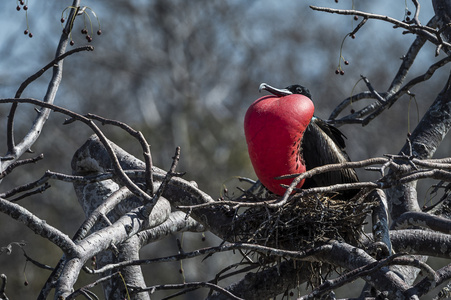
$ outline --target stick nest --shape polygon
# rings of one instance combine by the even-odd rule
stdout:
[[[301,250],[317,246],[331,239],[342,241],[356,245],[362,233],[366,218],[376,204],[366,201],[365,195],[355,197],[351,200],[343,200],[337,199],[336,195],[311,195],[300,197],[293,196],[292,200],[279,208],[272,208],[265,206],[252,207],[237,215],[232,225],[236,233],[235,237],[237,241],[275,247],[286,250]],[[263,201],[268,199],[260,199]]]

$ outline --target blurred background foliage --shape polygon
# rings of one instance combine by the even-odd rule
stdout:
[[[380,21],[370,20],[357,34],[355,39],[346,38],[342,51],[343,57],[350,62],[343,76],[336,74],[343,38],[359,23],[350,16],[339,16],[312,11],[308,5],[329,6],[336,8],[352,9],[353,2],[324,0],[308,1],[285,0],[281,1],[137,0],[85,1],[81,4],[90,7],[98,15],[103,35],[95,35],[98,28],[96,19],[91,15],[94,52],[76,54],[65,59],[63,80],[54,103],[83,114],[88,112],[124,122],[141,131],[151,144],[153,163],[168,170],[176,146],[181,146],[182,153],[178,171],[187,171],[186,178],[197,182],[200,188],[216,199],[220,194],[222,184],[237,176],[255,177],[247,153],[242,124],[247,107],[260,96],[258,86],[262,81],[280,87],[296,83],[307,86],[313,94],[317,116],[326,120],[332,111],[343,99],[366,88],[359,80],[361,74],[367,76],[378,92],[387,89],[414,37]],[[3,1],[0,5],[0,92],[2,98],[12,97],[22,81],[52,60],[61,32],[60,14],[72,1],[51,0],[39,2],[29,1],[27,19],[24,11],[16,11],[16,1]],[[448,69],[437,72],[429,81],[414,88],[415,100],[405,97],[367,126],[347,125],[340,128],[347,137],[348,152],[353,161],[398,152],[405,142],[407,132],[412,130],[446,82]],[[2,182],[1,192],[37,179],[47,170],[70,173],[70,161],[74,152],[93,133],[83,125],[76,123],[63,126],[64,116],[52,114],[41,136],[28,157],[44,152],[46,158],[38,164],[17,169]],[[52,182],[52,188],[44,193],[22,200],[21,204],[52,224],[72,236],[84,218],[70,184]],[[27,241],[29,254],[47,264],[54,265],[62,253],[7,216],[1,215],[0,220],[0,246],[22,239]],[[21,251],[16,251],[10,256],[0,255],[0,272],[9,275],[9,290],[19,298],[39,288],[46,278],[40,270],[28,265],[24,273]],[[409,1],[355,1],[356,9],[403,19],[407,8],[415,10]],[[117,128],[102,127],[110,139],[138,157],[142,156],[137,142]],[[428,45],[420,53],[408,79],[424,73],[430,65],[439,59],[434,56],[435,47]],[[33,107],[20,105],[15,127],[17,139],[26,133],[34,117]],[[25,90],[23,97],[43,98],[51,73],[47,73]],[[91,24],[88,18],[78,17],[72,35],[76,47],[87,43],[80,30],[86,26],[91,35]],[[175,242],[171,239],[149,247],[164,254],[176,253]],[[1,105],[0,110],[0,141],[5,141],[5,128],[9,105]],[[420,20],[424,25],[434,15],[430,2],[422,1]],[[450,142],[447,138],[437,153],[437,157],[449,156]],[[428,201],[430,181],[422,184],[419,198]],[[358,171],[363,180],[375,180],[379,174]],[[23,35],[28,23],[33,38]],[[24,274],[32,286],[23,288]],[[6,142],[1,142],[0,150],[3,155],[6,151]],[[186,239],[200,240],[199,235],[187,235]],[[367,103],[355,103],[352,108],[357,109]],[[189,271],[197,270],[200,264],[193,264]],[[212,238],[206,242],[218,243]],[[173,272],[179,274],[176,265]]]

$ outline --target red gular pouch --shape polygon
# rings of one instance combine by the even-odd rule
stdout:
[[[279,97],[271,95],[259,98],[249,107],[245,116],[244,126],[249,155],[256,174],[262,184],[272,192],[278,195],[283,195],[287,189],[280,184],[290,185],[294,178],[278,180],[274,178],[290,174],[302,173],[306,171],[306,167],[301,154],[301,143],[303,135],[313,116],[314,112],[314,106],[312,101],[306,96],[299,94],[291,94]],[[304,179],[297,186],[297,188],[303,187]]]

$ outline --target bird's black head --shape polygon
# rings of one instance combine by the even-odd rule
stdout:
[[[309,98],[309,99],[313,99],[312,98],[310,91],[305,87],[301,85],[297,84],[293,85],[291,85],[285,88],[286,89],[290,91],[294,94],[300,94],[305,96]]]
[[[262,83],[259,88],[260,93],[262,91],[260,90],[265,90],[271,93],[280,97],[281,97],[292,94],[300,94],[312,99],[312,98],[311,94],[309,90],[303,86],[297,84],[295,85],[291,85],[283,89],[276,88],[269,85],[265,83]]]

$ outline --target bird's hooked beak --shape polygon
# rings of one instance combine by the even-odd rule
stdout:
[[[265,90],[277,96],[281,97],[293,94],[290,90],[286,89],[281,89],[273,87],[265,83],[261,83],[259,87],[259,92],[262,92],[260,91]]]

